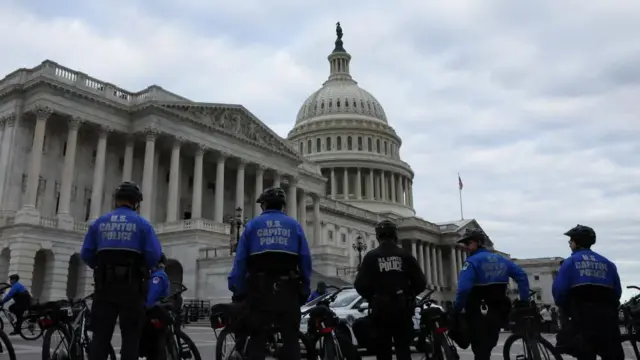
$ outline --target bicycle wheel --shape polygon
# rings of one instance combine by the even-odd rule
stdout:
[[[33,341],[38,339],[43,336],[44,330],[40,322],[40,316],[35,314],[24,317],[20,326],[20,337],[28,341]]]
[[[621,342],[623,345],[625,341],[629,341],[634,352],[636,359],[640,360],[640,352],[638,348],[637,343],[640,338],[635,334],[623,334],[621,338]]]
[[[538,336],[537,343],[538,341],[538,347],[541,351],[545,351],[547,354],[541,357],[548,359],[562,360],[562,356],[555,347],[547,340],[543,336]],[[504,360],[511,360],[510,351],[515,342],[519,340],[523,340],[523,351],[525,352],[524,356],[524,360],[543,360],[541,359],[530,359],[526,351],[523,336],[519,334],[511,334],[507,339],[504,344],[503,349],[503,356]],[[513,360],[515,360],[517,356],[513,356]],[[519,355],[517,359],[520,359]]]
[[[0,316],[0,330],[4,330],[4,322]]]
[[[216,344],[215,360],[225,360],[229,358],[233,353],[237,351],[236,347],[235,336],[228,328],[224,328],[219,334]]]
[[[177,342],[180,358],[186,360],[190,359],[195,360],[202,360],[201,355],[195,344],[191,338],[185,333],[177,328],[174,330],[176,331],[175,335]]]
[[[438,360],[457,360],[459,357],[455,348],[452,344],[450,340],[443,334],[434,334],[433,341],[433,359]]]
[[[0,359],[5,360],[17,360],[16,356],[15,351],[11,342],[7,335],[4,331],[0,329]]]
[[[58,326],[53,326],[44,331],[42,349],[42,360],[48,360],[69,357],[70,347],[70,335],[66,329],[62,327]],[[61,341],[52,348],[52,339],[55,334],[60,334]]]

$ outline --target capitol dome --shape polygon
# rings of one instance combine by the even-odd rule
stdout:
[[[350,56],[343,47],[342,30],[338,22],[336,30],[337,37],[334,50],[328,57],[330,68],[329,76],[320,89],[308,97],[299,110],[294,128],[288,133],[288,139],[306,159],[320,165],[322,173],[329,180],[326,188],[328,197],[368,210],[381,213],[392,213],[401,216],[414,216],[412,185],[413,172],[410,166],[400,158],[401,139],[389,124],[383,107],[373,95],[360,87],[350,74]]]

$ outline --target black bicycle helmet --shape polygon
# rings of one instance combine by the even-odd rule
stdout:
[[[596,233],[591,227],[578,224],[574,227],[568,231],[563,234],[567,236],[573,241],[575,241],[578,246],[583,247],[590,247],[596,243]]]
[[[19,275],[17,274],[11,274],[9,277],[10,280],[19,281],[20,279]]]
[[[398,229],[396,223],[390,220],[386,219],[379,222],[375,225],[375,230],[376,236],[379,240],[382,239],[397,239],[398,235]]]
[[[264,208],[271,208],[269,209],[277,208],[281,208],[285,206],[287,201],[285,192],[282,188],[278,187],[271,187],[263,191],[263,192],[255,202],[264,206]]]
[[[472,241],[476,241],[477,242],[481,245],[485,244],[487,238],[485,232],[480,229],[466,229],[464,234],[462,236],[458,241],[458,243],[467,243]]]
[[[143,201],[143,195],[138,185],[133,182],[125,181],[119,185],[116,189],[114,193],[115,200],[119,200],[126,201],[130,202],[134,204],[137,204]]]

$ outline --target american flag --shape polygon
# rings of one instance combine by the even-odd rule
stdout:
[[[459,174],[458,174],[459,190],[462,190],[463,188],[463,183]]]

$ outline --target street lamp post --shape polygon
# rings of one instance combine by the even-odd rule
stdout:
[[[367,250],[367,246],[363,239],[359,234],[356,239],[356,242],[352,244],[352,248],[356,251],[358,252],[358,258],[359,260],[358,265],[358,269],[360,268],[362,261],[362,253]]]
[[[247,217],[242,218],[242,214],[243,208],[239,207],[235,209],[235,216],[228,215],[226,223],[230,224],[231,228],[235,230],[235,235],[233,230],[230,234],[229,244],[230,250],[230,255],[233,255],[236,251],[240,238],[241,233],[240,232],[241,228],[245,226],[249,222]]]

